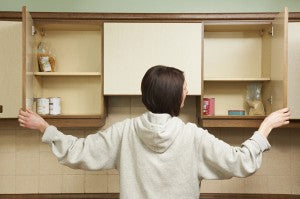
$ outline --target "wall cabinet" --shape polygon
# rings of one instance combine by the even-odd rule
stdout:
[[[215,115],[211,116],[207,116],[203,115],[202,106],[200,119],[203,126],[212,127],[221,126],[230,127],[257,127],[265,116],[250,116],[246,114],[245,116],[228,116],[228,110],[245,110],[248,114],[249,107],[246,102],[246,95],[247,85],[254,82],[262,84],[262,101],[264,105],[266,115],[276,110],[289,106],[293,113],[291,119],[300,119],[300,116],[297,108],[300,104],[298,98],[297,88],[299,85],[299,71],[300,67],[296,65],[296,51],[300,52],[297,48],[296,27],[298,23],[288,26],[288,13],[287,8],[283,12],[278,14],[273,21],[265,23],[261,22],[256,23],[250,22],[238,24],[224,23],[208,23],[205,25],[204,42],[204,85],[203,94],[201,100],[203,106],[203,97],[215,98]],[[291,37],[288,44],[288,31],[291,26],[294,28],[289,35]],[[288,62],[288,58],[292,58],[292,62]],[[289,57],[288,50],[290,51]]]
[[[61,97],[61,115],[44,115],[43,117],[55,124],[59,126],[85,126],[84,121],[89,120],[89,126],[94,119],[94,126],[101,126],[105,121],[101,122],[105,117],[104,104],[102,76],[102,24],[93,22],[77,23],[73,21],[60,21],[50,22],[46,20],[34,21],[24,6],[23,11],[23,22],[1,22],[1,39],[5,40],[7,45],[6,49],[1,49],[6,53],[0,54],[6,62],[1,65],[1,75],[5,76],[0,80],[7,82],[10,78],[13,86],[0,89],[8,92],[3,101],[3,112],[0,117],[3,118],[16,118],[21,107],[24,109],[32,105],[32,109],[36,112],[36,99],[40,98]],[[51,49],[56,61],[55,66],[55,72],[40,72],[37,57],[37,47],[41,41],[45,42]],[[10,37],[2,37],[2,32]],[[6,85],[1,82],[1,86]]]
[[[56,72],[38,72],[38,66],[34,63],[33,76],[34,91],[32,91],[34,98],[61,97],[62,116],[92,116],[102,115],[104,110],[102,88],[101,37],[100,24],[96,25],[88,26],[84,24],[74,24],[67,26],[64,24],[39,24],[35,26],[38,32],[43,30],[43,40],[53,49],[56,59]],[[37,45],[42,38],[36,32],[34,49],[38,48]]]
[[[17,22],[20,18],[19,14],[6,13],[0,12],[0,20],[8,19],[0,22],[1,43],[6,44],[0,48],[1,88],[0,103],[3,109],[0,115],[0,124],[7,118],[16,118],[20,107],[26,108],[26,103],[42,97],[61,97],[62,103],[62,114],[58,116],[43,116],[51,123],[58,126],[83,127],[94,127],[103,125],[105,121],[105,116],[104,96],[119,95],[140,95],[140,84],[143,76],[148,68],[158,64],[178,67],[184,71],[188,85],[189,95],[196,96],[198,100],[197,104],[199,124],[205,127],[258,127],[265,116],[227,116],[228,109],[248,109],[245,102],[246,86],[250,83],[257,82],[262,84],[262,99],[267,115],[273,111],[287,106],[291,108],[293,119],[300,119],[300,99],[298,89],[300,83],[299,36],[300,22],[288,22],[288,10],[278,14],[268,13],[226,14],[136,14],[88,13],[32,13],[33,20],[28,12],[23,8],[23,22]],[[37,63],[37,46],[41,40],[45,41],[52,49],[56,59],[56,72],[40,72]],[[203,116],[203,97],[215,97],[215,116]],[[300,13],[292,13],[292,21],[300,21]],[[292,122],[298,124],[300,120],[296,120]]]
[[[201,95],[201,77],[202,43],[203,27],[202,23],[104,23],[104,95],[141,95],[140,87],[141,81],[144,75],[149,68],[155,65],[163,65],[176,67],[184,71],[190,95]]]

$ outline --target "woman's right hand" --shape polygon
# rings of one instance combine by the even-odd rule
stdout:
[[[33,112],[27,109],[28,110],[24,111],[20,110],[19,113],[18,119],[20,126],[31,129],[35,130],[39,130],[42,133],[44,133],[45,130],[49,125],[41,116],[36,113]]]
[[[267,138],[270,133],[272,129],[285,125],[289,123],[290,116],[290,112],[289,108],[284,108],[277,111],[273,112],[268,116],[267,116],[261,124],[258,131],[260,132]]]

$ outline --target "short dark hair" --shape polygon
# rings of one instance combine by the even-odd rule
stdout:
[[[182,100],[183,85],[185,80],[183,71],[175,68],[161,65],[157,65],[152,67],[147,71],[142,80],[141,87],[142,97],[142,101],[148,110],[154,113],[167,113],[173,116],[178,116],[180,111]]]

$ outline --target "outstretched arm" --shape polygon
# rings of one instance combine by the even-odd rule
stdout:
[[[235,147],[228,144],[210,134],[206,130],[198,134],[199,141],[198,145],[199,161],[199,177],[203,179],[227,179],[233,177],[245,177],[250,175],[257,171],[260,168],[262,160],[262,152],[269,149],[271,147],[267,139],[268,136],[273,128],[276,128],[289,123],[290,112],[289,109],[285,108],[272,113],[263,121],[259,128],[252,137],[244,142],[241,147]]]
[[[66,135],[61,132],[55,127],[48,124],[37,114],[28,110],[25,112],[20,110],[19,121],[21,126],[32,129],[38,130],[44,133],[41,141],[48,143],[51,148],[53,153],[58,159],[60,163],[68,166],[72,168],[91,170],[109,169],[116,168],[118,160],[120,144],[123,130],[123,127],[126,123],[126,121],[117,123],[112,126],[104,131],[89,135],[85,138],[78,138],[71,135]]]

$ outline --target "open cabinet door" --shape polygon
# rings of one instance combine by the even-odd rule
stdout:
[[[288,26],[288,64],[289,62],[288,71],[288,106],[291,110],[291,119],[300,119],[300,97],[299,93],[300,81],[300,22],[290,22]]]
[[[33,55],[33,47],[34,43],[32,31],[33,25],[33,21],[29,12],[28,13],[25,6],[23,6],[22,11],[22,109],[25,110],[27,106],[28,108],[32,108],[33,102]]]
[[[288,57],[288,48],[287,44],[288,40],[288,9],[285,7],[284,11],[279,13],[272,23],[273,29],[273,34],[271,46],[271,101],[272,99],[271,110],[272,112],[282,108],[287,107],[287,79]]]
[[[22,55],[22,22],[0,21],[0,70],[0,118],[17,118],[19,109],[21,108],[22,104]]]

